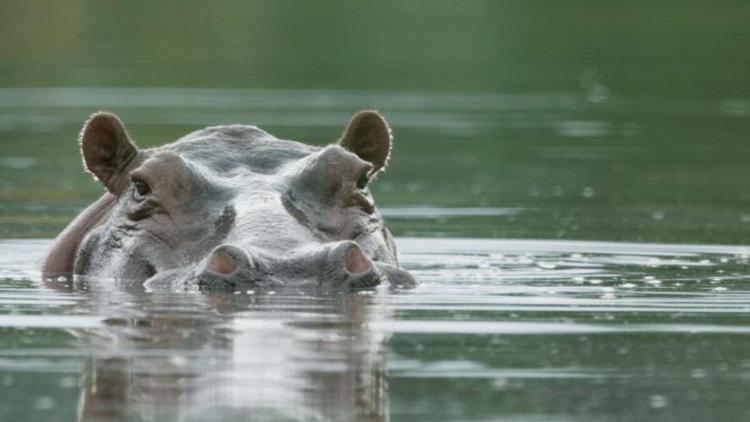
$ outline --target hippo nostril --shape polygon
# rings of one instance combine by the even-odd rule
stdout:
[[[239,270],[244,254],[242,250],[232,245],[223,245],[216,248],[211,254],[208,260],[206,269],[214,273],[227,276],[235,273]]]
[[[358,243],[351,241],[345,241],[335,244],[332,248],[329,257],[330,272],[329,279],[335,282],[345,284],[355,288],[370,288],[376,286],[380,283],[381,276],[374,263],[367,255]]]
[[[338,270],[344,270],[351,275],[359,275],[367,272],[373,270],[373,264],[358,244],[352,241],[345,241],[337,244],[332,248],[329,262]]]
[[[372,269],[372,262],[366,256],[358,245],[355,244],[350,247],[345,256],[344,261],[345,268],[349,273],[356,274],[364,273]]]
[[[231,288],[241,284],[247,285],[258,284],[268,275],[268,270],[261,255],[249,252],[237,246],[225,244],[217,247],[210,253],[202,269],[197,272],[198,284],[202,289]]]

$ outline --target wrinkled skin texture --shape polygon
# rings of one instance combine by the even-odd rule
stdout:
[[[361,111],[352,118],[338,143],[321,148],[276,138],[253,126],[235,125],[211,127],[191,133],[173,143],[153,149],[137,149],[119,118],[103,111],[92,116],[81,131],[80,144],[86,168],[110,191],[78,216],[54,242],[43,268],[45,277],[75,274],[131,282],[148,286],[198,286],[205,289],[230,289],[244,286],[297,285],[348,287],[373,287],[387,280],[396,285],[415,285],[416,279],[398,267],[395,246],[366,186],[384,169],[390,154],[391,132],[384,119],[374,111]]]

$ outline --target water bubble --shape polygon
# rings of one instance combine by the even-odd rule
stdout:
[[[411,193],[414,193],[420,190],[421,189],[421,185],[419,183],[415,182],[411,182],[406,184],[406,190]]]
[[[519,264],[530,264],[534,263],[534,260],[525,256],[519,258],[518,261]]]
[[[652,219],[656,220],[660,220],[664,219],[665,215],[665,213],[661,211],[657,211],[653,213],[652,214]]]
[[[705,370],[704,369],[696,368],[697,369],[693,369],[690,374],[691,377],[694,378],[700,379],[701,378],[705,378],[707,374]]]
[[[590,198],[594,196],[595,193],[593,188],[591,187],[585,187],[582,192],[582,196],[586,198]]]
[[[625,283],[619,286],[623,288],[629,289],[637,287],[637,285],[633,283]]]
[[[497,378],[492,381],[492,387],[495,389],[501,390],[507,388],[509,383],[507,379],[505,378]]]
[[[662,395],[652,395],[649,399],[651,407],[657,409],[666,407],[668,405],[668,401],[666,397]]]
[[[49,396],[41,396],[36,399],[34,403],[34,407],[39,410],[48,410],[52,409],[56,407],[56,403],[54,398]]]
[[[77,381],[75,377],[69,376],[64,376],[58,381],[58,385],[62,388],[72,388],[76,386],[77,385]]]
[[[728,289],[725,287],[718,286],[720,287],[716,287],[711,290],[713,291],[717,291],[717,292],[721,291],[725,291]]]
[[[169,359],[170,363],[175,366],[179,367],[183,367],[187,364],[187,360],[184,356],[176,355],[171,355]]]
[[[601,77],[599,73],[596,69],[584,69],[581,74],[580,79],[580,87],[583,89],[587,99],[592,103],[599,104],[606,102],[610,96],[610,90],[608,86],[601,81]]]
[[[15,381],[12,375],[10,375],[6,374],[5,376],[4,374],[0,380],[3,386],[8,387],[12,386],[13,385]]]

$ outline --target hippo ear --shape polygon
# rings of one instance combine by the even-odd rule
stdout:
[[[380,171],[386,166],[390,153],[392,141],[392,135],[391,130],[384,118],[375,111],[369,110],[363,110],[354,115],[348,125],[339,141],[339,145],[359,156],[362,159],[374,165],[371,174],[374,175]]]
[[[81,132],[79,142],[85,166],[97,179],[101,181],[110,192],[117,195],[126,188],[128,180],[128,172],[130,165],[138,155],[138,150],[136,146],[130,139],[123,124],[118,117],[113,114],[105,112],[98,112],[91,116],[84,126]]]

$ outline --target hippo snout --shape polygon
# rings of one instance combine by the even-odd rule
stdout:
[[[225,244],[217,247],[210,253],[198,276],[198,280],[200,288],[223,288],[230,289],[242,285],[258,285],[269,275],[267,269],[259,257],[254,257],[247,251],[235,245]]]
[[[244,286],[269,286],[285,284],[282,280],[297,279],[299,285],[336,286],[346,286],[358,288],[376,287],[381,281],[381,274],[374,262],[368,257],[359,244],[353,241],[342,241],[327,244],[316,250],[304,249],[290,252],[278,257],[262,253],[252,252],[245,248],[229,244],[219,245],[209,254],[198,273],[198,283],[202,289],[232,289]]]
[[[329,283],[347,285],[353,287],[364,288],[377,286],[381,280],[380,273],[371,259],[367,256],[359,245],[353,241],[342,241],[331,246],[327,254],[325,265],[328,266],[327,278]],[[324,277],[321,281],[325,281]]]

